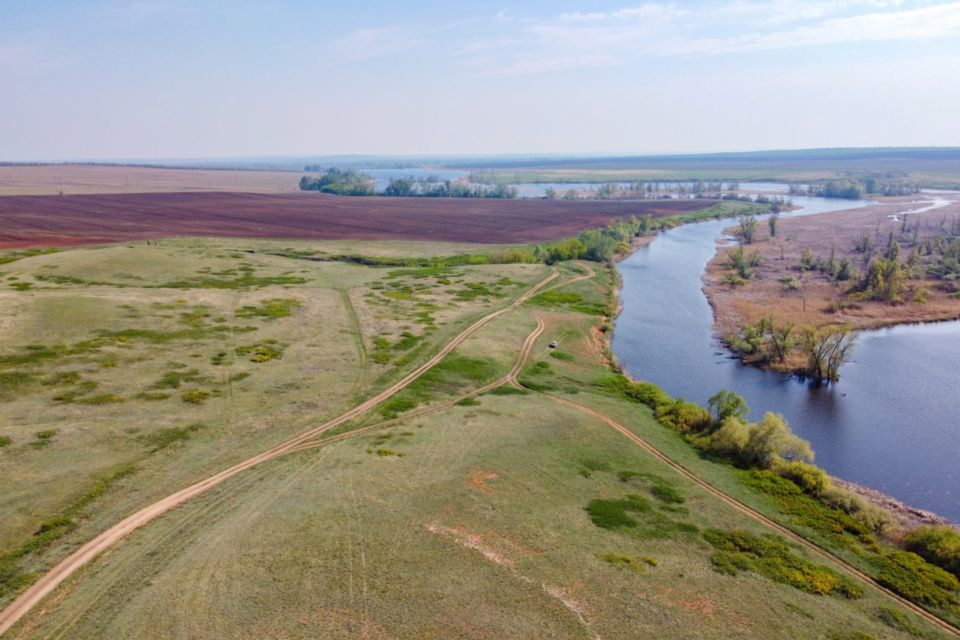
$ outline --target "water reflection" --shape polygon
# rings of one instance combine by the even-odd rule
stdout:
[[[715,250],[715,242],[730,220],[684,226],[667,232],[620,264],[623,308],[614,333],[613,348],[628,374],[655,382],[673,395],[703,404],[717,389],[728,388],[742,395],[753,409],[754,420],[767,410],[782,412],[797,433],[812,442],[819,464],[836,475],[885,491],[915,506],[931,509],[960,522],[960,504],[955,487],[960,486],[960,394],[956,393],[957,365],[960,360],[960,322],[905,326],[863,333],[854,351],[854,360],[844,368],[839,385],[815,386],[806,381],[745,366],[730,357],[712,334],[712,311],[701,289],[704,269]],[[803,210],[788,215],[800,215],[860,207],[869,203],[794,197]]]

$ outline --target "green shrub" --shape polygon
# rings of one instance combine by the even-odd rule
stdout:
[[[890,606],[882,605],[877,610],[877,618],[886,625],[898,631],[905,632],[912,635],[916,634],[908,617],[900,610]]]
[[[158,429],[149,433],[137,436],[137,440],[143,444],[148,448],[150,453],[154,453],[189,439],[193,434],[201,429],[204,425],[200,423],[195,423],[185,427],[174,427]]]
[[[15,399],[19,393],[21,393],[37,381],[36,375],[30,372],[18,371],[0,371],[0,401]]]
[[[842,629],[844,630],[833,631],[829,636],[829,640],[877,640],[876,637],[869,633],[859,630],[854,630]]]
[[[243,306],[235,311],[236,317],[248,318],[261,317],[271,320],[290,316],[293,312],[300,304],[299,300],[287,298],[274,298],[263,300],[258,306]]]
[[[783,513],[794,516],[794,523],[807,527],[827,537],[840,546],[849,547],[860,541],[872,541],[871,532],[866,526],[841,510],[832,508],[805,493],[792,481],[767,470],[754,469],[747,472],[742,472],[741,478],[747,486],[771,497]]]
[[[739,459],[749,439],[749,428],[739,418],[732,416],[723,421],[721,425],[706,441],[706,450],[717,456],[733,459]]]
[[[390,419],[395,418],[399,414],[412,409],[418,405],[417,400],[406,396],[402,396],[398,395],[391,398],[381,406],[378,410],[383,417]]]
[[[957,606],[960,602],[955,594],[960,587],[957,577],[938,567],[928,563],[918,555],[911,552],[897,550],[871,558],[871,562],[878,570],[877,578],[878,582],[913,602],[931,607],[946,608]]]
[[[601,385],[631,400],[642,403],[655,410],[659,407],[671,404],[673,401],[668,394],[654,384],[646,382],[634,382],[622,375],[613,375],[602,381]]]
[[[145,391],[137,394],[135,397],[137,399],[149,401],[161,401],[169,398],[171,394],[160,392],[153,392]]]
[[[830,486],[830,479],[826,472],[816,466],[800,461],[792,461],[788,462],[781,462],[774,467],[773,471],[782,476],[792,481],[806,493],[815,496],[821,496]]]
[[[45,430],[39,431],[35,433],[35,437],[39,440],[48,440],[52,439],[56,435],[58,431],[55,429]]]
[[[480,403],[476,398],[472,397],[465,397],[457,402],[456,405],[461,406],[478,406]]]
[[[207,391],[199,389],[189,389],[191,390],[186,390],[181,394],[181,398],[184,402],[192,404],[201,404],[209,398],[211,394]]]
[[[654,497],[666,504],[681,504],[685,502],[685,498],[672,486],[665,484],[654,484],[650,490]]]
[[[956,576],[960,576],[960,533],[948,525],[936,525],[932,526],[919,526],[912,530],[904,537],[903,544],[904,548],[920,556],[929,562],[938,566],[952,573]]]
[[[123,398],[114,394],[99,394],[99,395],[82,398],[75,401],[80,404],[93,405],[101,405],[125,402]]]
[[[501,385],[490,390],[486,393],[493,395],[527,395],[530,393],[525,389],[517,388],[510,385]]]
[[[12,438],[4,435],[5,436],[0,436],[0,448],[3,448],[11,445],[13,442]]]
[[[658,420],[664,425],[681,433],[699,432],[708,428],[712,423],[709,413],[700,406],[681,399],[677,399],[668,404],[658,406],[655,413]]]
[[[819,497],[824,504],[847,513],[870,530],[876,533],[883,533],[895,525],[895,521],[890,514],[883,509],[874,505],[855,493],[836,487],[828,487]]]
[[[550,356],[557,360],[566,361],[572,361],[575,359],[574,356],[566,352],[561,351],[557,350],[550,351]]]
[[[589,502],[586,510],[591,520],[596,526],[606,529],[615,529],[625,527],[637,527],[638,521],[626,514],[649,512],[652,508],[651,503],[647,499],[637,495],[628,495],[623,498],[611,500],[595,499]]]
[[[602,554],[598,554],[598,558],[607,563],[617,567],[626,568],[639,572],[643,571],[643,567],[637,559],[631,556],[614,553],[604,553]]]
[[[818,595],[837,595],[854,599],[862,596],[862,588],[851,580],[827,567],[809,562],[794,553],[785,541],[774,535],[757,536],[741,531],[725,531],[710,529],[704,533],[705,539],[717,550],[711,559],[716,571],[733,576],[743,571],[753,571],[774,581],[786,584],[805,592]]]

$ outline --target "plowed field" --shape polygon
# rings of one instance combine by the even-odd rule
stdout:
[[[456,242],[507,243],[547,241],[573,235],[585,229],[604,225],[613,219],[646,214],[660,217],[698,210],[715,203],[707,200],[607,201],[574,201],[360,197],[339,197],[310,193],[272,194],[224,192],[201,193],[162,193],[0,197],[0,248],[67,245],[139,240],[178,236],[210,236],[256,238],[390,240],[435,240]]]

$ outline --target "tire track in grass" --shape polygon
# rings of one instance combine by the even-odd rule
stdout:
[[[828,550],[810,541],[710,484],[665,454],[625,426],[600,412],[570,399],[548,392],[539,392],[544,396],[600,420],[620,432],[635,444],[641,447],[654,457],[706,491],[743,514],[775,530],[812,553],[837,565],[879,593],[888,597],[907,609],[943,630],[960,637],[960,629],[883,586],[867,574]]]
[[[433,367],[479,329],[493,320],[519,307],[559,276],[559,270],[555,270],[508,305],[481,318],[463,330],[420,366],[386,389],[341,415],[250,458],[176,492],[136,512],[99,534],[62,560],[23,592],[9,605],[0,612],[0,636],[6,632],[28,612],[76,571],[89,563],[101,553],[157,517],[218,485],[227,479],[245,470],[290,452],[298,445],[361,415],[385,401],[408,386]]]

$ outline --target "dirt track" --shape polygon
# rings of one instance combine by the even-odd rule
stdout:
[[[0,613],[0,636],[4,633],[66,579],[101,553],[137,529],[170,510],[245,470],[290,452],[307,441],[361,415],[401,391],[438,363],[477,330],[496,318],[518,307],[560,275],[555,269],[553,272],[507,306],[476,321],[460,333],[423,364],[390,387],[334,419],[290,439],[264,452],[172,494],[124,519],[86,543],[37,580]]]
[[[600,420],[617,430],[662,462],[713,495],[747,516],[769,527],[812,552],[838,565],[862,582],[945,631],[960,637],[960,629],[934,615],[876,582],[873,578],[828,550],[820,547],[812,542],[720,490],[693,473],[623,425],[604,414],[572,400],[547,392],[541,392],[546,396],[560,403],[571,407]]]
[[[585,229],[603,226],[613,219],[648,214],[661,217],[699,210],[715,203],[709,200],[571,201],[432,198],[339,197],[313,193],[201,193],[197,192],[44,196],[0,196],[0,248],[55,246],[142,240],[178,236],[206,236],[319,240],[392,240],[497,243],[543,242],[573,235]]]
[[[411,419],[413,414],[317,441],[310,440],[367,411],[403,389],[436,364],[479,328],[496,318],[518,307],[560,275],[556,270],[508,306],[485,316],[465,329],[426,362],[394,385],[338,417],[262,453],[163,499],[123,520],[84,545],[43,576],[0,613],[0,636],[5,632],[72,574],[105,550],[153,519],[246,469],[288,453],[312,448]],[[841,567],[852,576],[948,633],[960,636],[960,629],[882,586],[871,577],[828,550],[820,547],[705,481],[623,425],[604,414],[567,398],[543,391],[544,396],[598,419],[612,427],[662,462],[741,513],[769,527],[812,552]],[[473,397],[505,383],[520,386],[517,377],[545,326],[544,322],[537,316],[537,327],[524,341],[518,358],[507,375],[464,396],[421,410],[417,415],[431,413],[448,407],[465,397]],[[587,266],[587,273],[567,281],[563,285],[595,276],[594,271]]]

